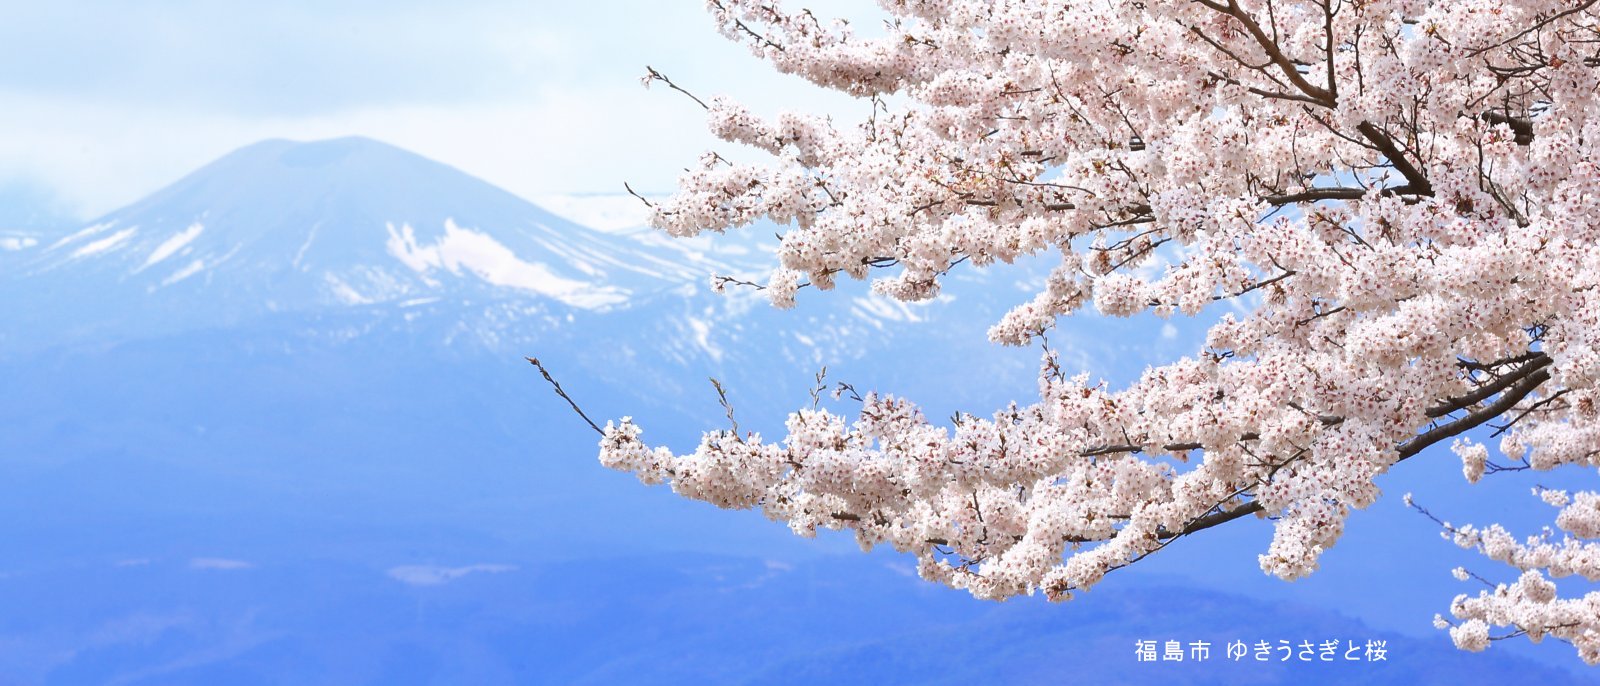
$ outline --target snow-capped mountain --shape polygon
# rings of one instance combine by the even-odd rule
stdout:
[[[641,250],[626,241],[573,224],[458,170],[367,138],[344,138],[309,143],[269,140],[233,152],[151,196],[44,246],[26,275],[69,272],[79,279],[89,275],[129,291],[223,291],[256,297],[269,308],[290,308],[316,304],[365,304],[452,293],[494,291],[539,296],[585,310],[615,307],[641,294],[705,275],[681,256]]]
[[[0,332],[7,339],[50,338],[57,332],[94,330],[159,331],[238,323],[263,314],[370,305],[414,305],[441,300],[510,302],[560,317],[573,312],[597,312],[637,305],[679,286],[702,284],[710,272],[748,271],[736,262],[756,255],[749,247],[718,254],[701,246],[620,237],[582,227],[456,169],[368,138],[344,138],[306,143],[272,139],[237,150],[136,203],[62,235],[13,232],[0,236],[6,268],[0,275],[0,285],[28,293],[26,299],[8,298],[10,331]]]

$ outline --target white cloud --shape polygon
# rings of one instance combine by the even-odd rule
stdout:
[[[171,59],[142,50],[150,40],[204,39],[204,25],[140,2],[145,18],[118,29],[132,35],[153,17],[173,19],[156,38],[121,36],[124,51],[71,53],[103,76],[97,80],[64,73],[53,79],[0,68],[0,177],[28,179],[54,191],[68,208],[85,219],[126,205],[235,148],[268,138],[308,140],[359,134],[377,138],[462,169],[524,197],[550,193],[621,192],[624,180],[642,191],[670,191],[678,174],[705,150],[713,148],[734,159],[757,157],[709,136],[697,105],[668,89],[644,90],[637,80],[649,63],[703,97],[722,92],[740,98],[764,116],[786,109],[821,110],[850,120],[866,115],[867,105],[780,74],[719,35],[697,3],[631,3],[623,16],[599,3],[476,3],[459,18],[446,17],[456,11],[424,13],[392,39],[402,52],[371,36],[347,45],[319,29],[320,50],[370,51],[349,74],[402,84],[419,78],[479,82],[482,93],[417,90],[338,99],[343,87],[281,93],[271,90],[313,76],[314,65],[292,74],[271,71],[299,44],[284,44],[269,27],[348,20],[349,11],[271,2],[289,16],[229,25],[233,41],[252,44],[227,57],[240,65],[222,76],[191,71],[204,65],[188,50]],[[165,94],[123,89],[105,75],[125,72],[161,84],[188,84],[184,93]],[[418,74],[411,65],[418,60],[447,64],[447,74]],[[264,103],[242,106],[231,80],[239,80]],[[811,5],[823,14],[853,4],[835,0]],[[285,97],[307,101],[292,109],[266,106]],[[393,28],[390,21],[361,28],[376,35]],[[488,45],[462,53],[462,41]]]

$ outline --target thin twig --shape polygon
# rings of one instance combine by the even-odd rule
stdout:
[[[738,423],[735,417],[734,410],[726,395],[726,391],[722,384],[718,379],[711,377],[709,380],[718,395],[719,402],[724,409],[726,416],[730,423],[734,437],[741,442],[743,441]]]
[[[563,389],[558,381],[554,379],[548,371],[536,357],[526,357],[527,361],[537,368],[545,380],[551,384],[556,394],[567,402],[572,408],[590,427],[603,436],[605,432],[591,419],[586,415],[576,403]]]
[[[645,197],[632,189],[630,185],[626,182],[624,182],[624,186],[629,194],[643,202],[646,207],[654,208],[654,205]]]
[[[670,88],[684,94],[693,100],[704,109],[709,110],[709,106],[699,98],[686,90],[678,86],[667,77],[653,68],[647,65],[646,68],[648,73],[643,80],[646,86],[652,81],[660,81],[666,84]]]

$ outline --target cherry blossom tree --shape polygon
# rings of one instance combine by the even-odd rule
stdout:
[[[710,152],[682,177],[678,194],[653,206],[652,224],[678,237],[732,229],[766,218],[788,226],[765,291],[777,307],[790,307],[803,286],[827,292],[839,278],[870,279],[876,293],[910,302],[936,297],[947,272],[1051,252],[1061,259],[1044,288],[988,329],[994,343],[1026,346],[1076,312],[1215,317],[1202,348],[1117,389],[1068,373],[1046,352],[1034,402],[937,425],[906,399],[868,393],[853,418],[814,408],[793,413],[779,442],[732,430],[708,433],[690,455],[647,445],[630,419],[605,426],[600,461],[720,508],[756,508],[805,536],[821,528],[851,530],[864,549],[883,544],[917,556],[921,576],[990,599],[1037,593],[1061,601],[1177,541],[1247,517],[1270,519],[1275,536],[1259,560],[1263,571],[1289,581],[1313,572],[1350,514],[1381,496],[1373,479],[1434,445],[1450,445],[1470,483],[1493,471],[1600,467],[1600,17],[1590,0],[879,0],[886,22],[868,35],[775,0],[707,0],[716,27],[779,70],[860,98],[870,115],[850,125],[805,112],[762,119],[728,98],[698,99],[717,137],[771,153],[763,163],[736,163]],[[1600,662],[1600,593],[1561,598],[1554,578],[1600,579],[1600,493],[1540,490],[1557,527],[1523,540],[1500,526],[1446,526],[1449,538],[1513,569],[1517,580],[1458,598],[1436,623],[1467,651],[1513,635],[1568,641],[1589,664]],[[679,88],[654,70],[645,80]]]

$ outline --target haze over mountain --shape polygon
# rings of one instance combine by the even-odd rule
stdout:
[[[72,223],[68,212],[61,202],[47,189],[38,184],[16,179],[0,179],[0,235],[58,228]],[[0,252],[9,249],[4,242],[0,240]]]
[[[758,278],[771,266],[771,227],[688,242],[596,231],[563,219],[459,171],[367,138],[312,142],[266,141],[236,151],[139,202],[73,229],[0,231],[0,520],[0,683],[501,683],[701,680],[710,683],[863,680],[1058,682],[1064,673],[1096,674],[1127,683],[1287,682],[1470,683],[1473,675],[1536,674],[1547,683],[1594,681],[1496,649],[1486,656],[1459,656],[1425,621],[1457,589],[1422,589],[1398,564],[1434,532],[1422,521],[1409,529],[1358,517],[1324,573],[1290,588],[1253,569],[1266,528],[1234,527],[1199,545],[1150,562],[1175,578],[1119,576],[1084,605],[983,604],[907,577],[906,559],[890,554],[860,555],[846,536],[801,540],[752,513],[730,513],[682,500],[595,464],[595,437],[521,360],[538,354],[597,420],[635,414],[651,440],[686,449],[702,430],[726,422],[705,377],[726,380],[744,427],[776,435],[786,412],[809,402],[814,372],[926,401],[930,415],[995,408],[1031,392],[1039,350],[1004,350],[985,341],[987,324],[1028,295],[1047,265],[956,272],[940,301],[912,307],[872,297],[857,283],[823,296],[806,291],[795,311],[773,311],[757,292],[709,293],[710,272]],[[1132,640],[1388,638],[1394,642],[1393,668],[1354,672],[1227,667],[1138,671]],[[1051,335],[1066,361],[1125,376],[1193,344],[1194,325],[1180,321],[1156,336],[1148,321],[1099,320]],[[1376,605],[1402,603],[1419,629],[1407,638]],[[1350,588],[1382,578],[1395,585],[1345,600]],[[1270,622],[1276,597],[1307,597]]]

